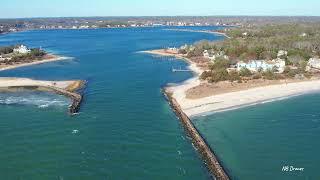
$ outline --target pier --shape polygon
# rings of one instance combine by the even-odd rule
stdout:
[[[206,165],[214,179],[223,180],[227,180],[231,179],[229,177],[223,168],[220,164],[212,149],[208,146],[198,131],[194,126],[190,119],[182,110],[180,106],[175,99],[176,98],[173,98],[171,93],[166,91],[164,88],[163,92],[169,102],[170,105],[177,115],[181,121],[184,127],[186,132],[189,134],[192,139],[194,145],[202,157]]]
[[[172,72],[191,72],[191,70],[187,69],[180,69],[182,68],[178,69],[172,68]]]

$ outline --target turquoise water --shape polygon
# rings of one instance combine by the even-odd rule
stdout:
[[[193,120],[195,125],[206,139],[210,146],[214,148],[224,166],[233,179],[258,180],[280,179],[281,180],[298,180],[305,179],[307,180],[320,179],[320,174],[318,170],[320,146],[319,138],[320,136],[320,112],[319,110],[320,94],[310,94],[279,101],[245,108],[227,112],[214,114],[209,116],[196,118]],[[304,171],[282,171],[283,166],[293,166],[299,168],[304,168]]]
[[[85,99],[79,115],[74,117],[68,116],[67,111],[69,100],[61,96],[45,93],[21,92],[17,94],[7,93],[0,93],[0,180],[20,179],[26,180],[63,179],[98,179],[209,179],[209,175],[199,156],[186,136],[182,127],[160,92],[161,87],[167,84],[180,82],[191,77],[191,73],[171,73],[171,67],[185,67],[186,63],[169,58],[157,57],[136,52],[170,46],[177,46],[203,39],[218,40],[222,37],[201,33],[166,31],[161,28],[143,28],[137,29],[62,30],[38,31],[24,32],[0,36],[0,45],[22,43],[34,47],[41,47],[51,52],[72,58],[64,61],[0,72],[0,76],[12,76],[51,80],[88,79],[88,86],[85,92]],[[317,170],[320,146],[318,139],[320,130],[319,94],[312,94],[217,114],[193,119],[194,123],[214,150],[233,179],[249,180],[266,179],[320,179],[320,175]],[[286,165],[305,168],[304,172],[283,172],[282,167]]]
[[[136,52],[139,51],[181,45],[194,42],[203,39],[217,40],[223,37],[202,33],[166,31],[160,28],[142,28],[140,29],[109,29],[87,30],[58,30],[22,32],[0,36],[0,45],[6,45],[22,43],[32,47],[40,47],[54,53],[74,58],[63,61],[0,72],[0,76],[6,76],[25,77],[48,80],[59,80],[82,79],[89,81],[80,115],[73,117],[68,116],[67,111],[68,100],[60,96],[38,93],[27,93],[20,96],[11,94],[0,94],[0,180],[22,179],[26,180],[63,179],[67,180],[91,179],[208,179],[209,175],[199,156],[186,136],[178,120],[159,90],[168,83],[180,82],[193,76],[189,73],[171,73],[171,67],[186,67],[184,61],[177,61],[170,58],[161,58]]]

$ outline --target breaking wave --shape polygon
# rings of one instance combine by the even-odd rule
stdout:
[[[52,107],[64,107],[69,105],[70,104],[70,100],[66,97],[48,93],[44,93],[26,92],[16,92],[14,93],[0,93],[0,105],[22,105],[35,106],[42,109]]]

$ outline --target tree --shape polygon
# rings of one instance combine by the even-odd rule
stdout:
[[[229,79],[229,75],[227,70],[225,69],[221,69],[214,71],[212,74],[211,81],[214,82],[225,81]]]
[[[239,75],[243,77],[248,77],[252,76],[252,74],[250,70],[248,68],[244,67],[240,69]]]
[[[273,80],[276,79],[275,73],[271,70],[270,69],[266,70],[263,74],[264,78],[269,80]]]
[[[299,64],[298,69],[300,73],[305,73],[306,69],[308,63],[305,61],[300,61]]]
[[[180,54],[187,54],[187,50],[185,49],[179,49],[178,52]]]
[[[241,79],[238,72],[234,70],[233,70],[229,72],[229,81],[232,82],[236,81],[240,81]]]
[[[31,53],[30,51],[31,56],[37,57],[41,57],[45,55],[46,55],[45,51],[40,50],[39,48],[34,48],[36,49],[31,49]]]
[[[8,54],[13,52],[14,47],[13,46],[9,46],[7,47],[0,47],[0,54]]]
[[[214,63],[215,64],[210,65],[210,70],[213,70],[226,69],[230,67],[230,61],[223,58],[217,58]]]
[[[200,79],[205,80],[206,80],[210,77],[212,76],[212,72],[208,71],[204,71],[200,76]]]
[[[256,57],[259,59],[262,59],[263,58],[262,54],[265,50],[265,48],[260,46],[256,47],[255,48]]]

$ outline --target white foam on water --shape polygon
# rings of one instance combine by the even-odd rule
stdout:
[[[0,93],[0,105],[21,105],[34,106],[38,108],[43,109],[53,107],[64,107],[69,105],[71,101],[63,96],[47,93],[24,92],[14,92],[12,93]]]

